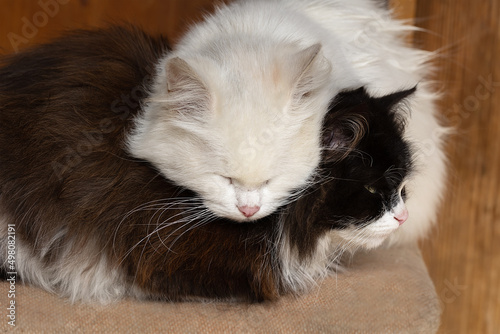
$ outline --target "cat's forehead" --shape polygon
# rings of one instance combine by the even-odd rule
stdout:
[[[211,125],[224,136],[230,146],[253,146],[264,152],[269,148],[276,145],[284,145],[283,141],[291,136],[295,135],[315,121],[291,111],[292,105],[291,92],[287,92],[273,84],[269,84],[262,82],[240,82],[241,87],[227,85],[224,92],[214,91],[214,100],[211,121]]]
[[[319,144],[318,140],[320,128],[313,120],[297,121],[285,111],[267,106],[262,106],[261,108],[241,110],[224,110],[221,115],[216,116],[211,126],[214,136],[209,140],[216,141],[223,158],[221,162],[232,177],[236,177],[246,180],[250,183],[255,182],[263,182],[279,174],[286,174],[289,168],[294,168],[298,165],[313,163],[319,153]]]
[[[264,71],[257,67],[254,71],[250,70],[246,71],[239,70],[221,75],[221,80],[211,85],[213,87],[212,95],[214,99],[215,112],[221,117],[248,117],[268,119],[272,119],[283,118],[286,114],[286,106],[289,104],[292,93],[292,88],[282,83],[279,78],[279,74],[273,74],[274,70]]]
[[[257,107],[273,107],[277,109],[285,104],[291,97],[298,78],[292,74],[300,65],[301,58],[295,54],[303,49],[293,44],[285,44],[279,47],[265,40],[241,40],[223,39],[218,41],[193,62],[196,70],[204,79],[208,87],[219,101],[219,105],[224,105],[238,107],[245,107],[241,104]]]

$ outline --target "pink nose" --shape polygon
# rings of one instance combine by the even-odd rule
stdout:
[[[251,217],[260,210],[260,207],[258,206],[248,207],[250,206],[238,206],[239,211],[246,217],[248,218]]]
[[[394,215],[394,217],[399,223],[399,225],[401,225],[408,219],[409,215],[408,211],[406,208]]]

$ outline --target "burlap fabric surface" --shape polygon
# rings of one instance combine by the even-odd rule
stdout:
[[[439,301],[417,246],[402,248],[382,249],[368,253],[359,253],[353,259],[348,271],[326,280],[308,294],[299,298],[282,298],[280,302],[248,305],[224,303],[168,303],[127,300],[110,305],[72,305],[67,301],[35,287],[25,286],[18,282],[16,288],[16,327],[8,325],[7,309],[9,285],[5,282],[0,283],[1,318],[0,331],[19,333],[435,333],[439,325],[440,309]]]

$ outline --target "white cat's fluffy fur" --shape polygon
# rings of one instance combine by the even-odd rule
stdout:
[[[322,118],[331,99],[341,90],[365,86],[371,95],[380,96],[419,85],[409,102],[412,111],[408,121],[407,136],[417,149],[416,158],[417,172],[407,186],[411,194],[407,204],[410,214],[410,220],[390,236],[390,243],[411,242],[425,235],[434,219],[444,181],[445,160],[441,148],[442,129],[435,117],[434,95],[426,82],[429,53],[407,47],[402,39],[411,28],[390,18],[389,12],[371,0],[336,1],[332,0],[276,0],[272,1],[242,1],[220,8],[204,22],[193,27],[172,52],[158,66],[159,75],[152,96],[129,141],[129,148],[133,155],[153,162],[168,178],[199,193],[208,208],[218,215],[238,220],[248,220],[236,208],[241,205],[257,206],[261,209],[250,219],[257,219],[271,212],[284,202],[293,190],[304,186],[316,167],[320,157],[319,138]],[[178,94],[167,94],[168,87],[180,84],[191,88]],[[319,54],[314,55],[314,46],[320,46]]]

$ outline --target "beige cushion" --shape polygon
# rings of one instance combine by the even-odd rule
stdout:
[[[248,305],[224,303],[169,303],[128,300],[110,305],[72,305],[67,301],[37,288],[16,284],[16,331],[31,333],[43,332],[48,333],[151,333],[159,332],[170,333],[246,333],[255,332],[278,333],[303,332],[314,333],[435,333],[439,325],[440,308],[433,284],[429,277],[418,248],[409,246],[403,248],[383,249],[367,253],[359,253],[353,259],[348,271],[326,280],[308,294],[299,298],[287,297],[278,302]],[[10,327],[7,323],[8,284],[4,282],[0,283],[1,319],[0,331]]]

